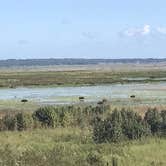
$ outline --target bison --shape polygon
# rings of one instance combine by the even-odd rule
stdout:
[[[29,101],[27,99],[23,99],[22,98],[21,102],[25,103]]]
[[[84,101],[85,97],[81,96],[79,98],[80,101]]]
[[[135,98],[136,96],[135,95],[131,95],[130,98]]]

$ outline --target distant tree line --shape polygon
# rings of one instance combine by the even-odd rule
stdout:
[[[41,66],[58,65],[85,65],[92,64],[109,63],[153,63],[166,62],[166,59],[155,59],[151,58],[147,59],[91,59],[75,58],[71,58],[57,59],[51,58],[49,59],[16,59],[0,60],[0,67],[4,67],[21,66]]]

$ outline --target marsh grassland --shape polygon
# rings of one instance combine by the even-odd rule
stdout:
[[[102,65],[72,66],[54,66],[33,68],[27,68],[1,69],[0,74],[0,118],[0,165],[5,166],[166,166],[166,105],[166,69],[164,64],[150,64],[146,65],[122,64],[108,64],[106,66]],[[85,97],[83,101],[78,100],[80,96]],[[22,99],[28,99],[26,103],[21,102]]]
[[[20,86],[71,86],[96,85],[105,84],[120,83],[137,82],[141,83],[146,82],[151,82],[166,81],[166,70],[165,65],[161,63],[162,64],[152,65],[154,64],[149,65],[143,64],[145,65],[123,64],[118,64],[96,65],[85,65],[79,66],[77,65],[73,66],[71,65],[67,66],[63,66],[59,65],[59,66],[38,67],[38,68],[34,67],[28,68],[27,67],[23,68],[8,68],[10,69],[5,68],[1,69],[0,74],[0,87],[7,87],[14,88]]]
[[[165,166],[166,162],[165,158],[166,154],[166,140],[161,138],[151,138],[129,142],[117,144],[110,143],[96,144],[92,140],[90,131],[86,129],[82,130],[78,128],[59,128],[55,129],[43,129],[31,131],[15,132],[2,132],[0,138],[0,153],[1,165],[13,165],[52,166],[60,165],[64,166],[69,165],[73,166],[104,165],[113,165],[113,161],[117,159],[117,165],[128,166],[134,166],[132,165],[141,166],[149,166],[154,165],[161,166]]]

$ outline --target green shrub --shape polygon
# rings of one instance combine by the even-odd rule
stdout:
[[[64,127],[69,126],[75,126],[83,128],[84,127],[90,126],[92,123],[92,121],[95,117],[103,115],[104,113],[107,109],[108,108],[104,105],[105,106],[98,106],[94,107],[90,106],[60,106],[56,107],[50,106],[44,107],[39,109],[33,113],[33,117],[35,121],[35,125],[37,121],[41,122],[42,126],[53,127],[60,126]]]
[[[2,131],[6,130],[5,123],[4,125],[4,120],[2,119],[0,119],[0,131]]]
[[[96,119],[96,124],[94,125],[93,134],[93,138],[96,143],[109,142],[118,142],[123,138],[122,127],[121,129],[121,124],[120,124],[116,122],[111,122],[110,119],[103,120],[99,119],[97,121]]]
[[[58,124],[58,119],[56,111],[57,110],[53,107],[48,106],[48,107],[39,108],[38,110],[33,113],[33,116],[34,120],[39,120],[37,121],[41,122],[42,126],[49,127],[56,127]]]
[[[10,131],[16,130],[17,126],[17,123],[15,117],[12,115],[7,114],[7,115],[4,116],[2,120],[3,125],[4,129],[2,130],[12,130]]]
[[[128,111],[124,110],[120,111],[114,110],[112,114],[110,114],[107,118],[103,120],[99,118],[95,121],[93,129],[93,137],[94,141],[98,143],[107,142],[119,142],[123,139],[125,138],[130,139],[138,139],[144,136],[148,136],[150,134],[150,130],[149,127],[138,114],[132,111]]]
[[[122,121],[122,125],[123,133],[128,139],[138,139],[144,136],[146,136],[150,134],[150,130],[148,125],[144,122],[141,116],[137,113],[133,111],[127,111],[123,109],[124,110],[121,110]]]
[[[91,166],[104,166],[105,164],[105,163],[102,156],[99,152],[95,151],[90,152],[87,156],[87,160],[86,158],[88,164]]]
[[[164,110],[162,111],[161,112],[161,116],[162,120],[161,127],[161,131],[163,135],[166,135],[166,111]]]
[[[145,114],[144,120],[150,125],[151,130],[152,134],[154,134],[160,132],[161,128],[162,119],[161,115],[157,109],[148,109],[148,110]]]
[[[73,126],[74,122],[74,120],[73,115],[69,112],[66,111],[64,114],[63,118],[61,122],[61,126],[66,127]]]
[[[15,118],[17,122],[17,130],[22,131],[23,130],[32,129],[33,127],[33,119],[31,114],[23,113],[19,113],[15,115]]]
[[[160,114],[161,114],[162,122],[165,123],[166,123],[166,111],[164,110],[162,110]]]
[[[142,122],[139,123],[135,121],[129,123],[125,126],[124,131],[124,135],[129,139],[138,139],[142,137],[150,135],[150,133],[151,133],[148,125],[147,125]]]

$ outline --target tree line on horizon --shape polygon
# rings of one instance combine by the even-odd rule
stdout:
[[[12,59],[0,60],[0,67],[4,67],[19,66],[23,67],[26,66],[41,66],[58,65],[85,65],[94,64],[98,64],[105,63],[103,64],[114,63],[143,63],[141,64],[148,63],[155,63],[166,62],[166,58],[164,59],[156,59],[150,58],[144,59],[138,58],[128,59],[130,58],[122,59],[99,59],[101,58],[95,59],[77,58],[63,58],[59,59],[53,58],[49,58],[47,59]]]

